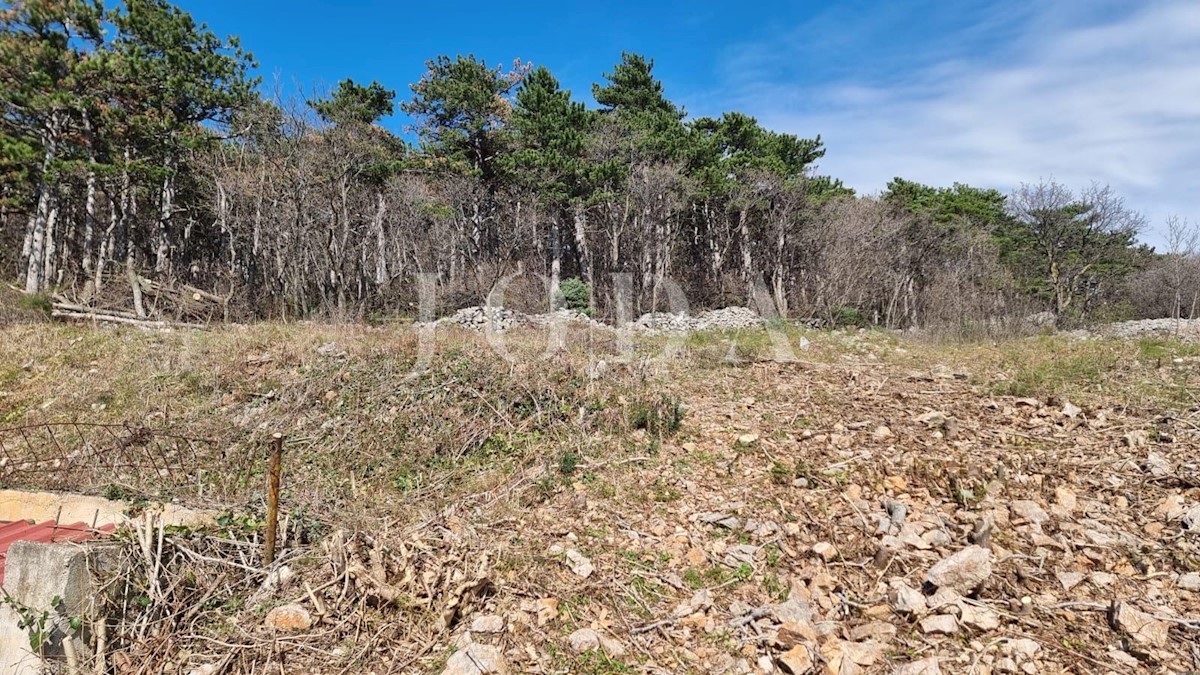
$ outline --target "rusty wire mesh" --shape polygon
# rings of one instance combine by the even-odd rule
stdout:
[[[0,487],[33,490],[66,491],[123,498],[181,499],[200,502],[225,502],[241,493],[238,471],[231,471],[215,441],[137,425],[76,422],[52,422],[0,428]]]

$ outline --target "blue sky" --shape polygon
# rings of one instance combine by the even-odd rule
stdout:
[[[179,0],[179,4],[221,34],[238,34],[260,62],[266,87],[276,82],[287,92],[323,90],[350,76],[365,83],[376,79],[405,97],[430,56],[470,52],[498,65],[517,58],[547,66],[581,99],[590,102],[590,85],[627,50],[651,55],[669,96],[694,115],[714,115],[733,109],[754,115],[770,128],[806,136],[821,134],[829,151],[819,168],[865,193],[879,192],[893,175],[942,186],[958,181],[1004,189],[1045,177],[1079,188],[1094,180],[1113,185],[1153,222],[1142,239],[1160,245],[1162,222],[1170,214],[1200,220],[1200,3],[1195,0],[1011,0],[1004,2],[909,0],[686,2],[496,2],[412,3],[354,0]],[[399,131],[406,121],[396,117],[388,125]]]

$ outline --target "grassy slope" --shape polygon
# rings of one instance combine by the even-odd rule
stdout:
[[[1163,412],[1196,410],[1197,362],[1193,348],[1164,342],[1078,342],[1056,337],[979,345],[909,342],[885,333],[808,333],[809,350],[799,350],[799,332],[788,335],[801,362],[784,364],[763,360],[772,347],[762,332],[691,335],[674,359],[617,364],[611,336],[571,334],[567,351],[545,357],[544,335],[521,333],[508,342],[515,360],[498,359],[479,335],[444,334],[428,371],[409,380],[417,345],[411,330],[311,324],[232,326],[201,332],[161,333],[34,323],[0,329],[0,427],[55,420],[130,422],[215,439],[233,477],[229,508],[259,513],[265,441],[277,429],[288,434],[286,506],[331,527],[383,522],[420,523],[449,518],[493,565],[500,590],[488,610],[513,613],[530,598],[553,596],[561,602],[556,624],[512,639],[531,641],[547,666],[620,673],[626,666],[598,656],[569,657],[564,638],[574,627],[597,625],[638,648],[623,661],[702,670],[752,654],[734,637],[700,628],[682,644],[630,637],[628,628],[666,615],[697,588],[712,588],[722,609],[736,599],[754,606],[781,599],[797,582],[820,592],[809,547],[817,541],[835,541],[847,566],[835,570],[842,588],[863,599],[878,595],[876,571],[854,572],[875,555],[874,543],[857,531],[857,496],[912,495],[915,510],[952,507],[947,517],[968,525],[972,513],[1021,497],[1047,502],[1084,462],[1066,458],[1120,456],[1121,436],[1131,429],[1154,430]],[[731,507],[786,528],[768,541],[695,523],[695,513]],[[423,668],[436,669],[451,640],[427,627],[394,636],[397,651],[424,644]],[[1079,426],[1054,414],[1061,401],[1027,413],[1013,397],[1068,398],[1107,424]],[[575,545],[595,562],[601,574],[585,584],[569,575],[550,545]],[[1098,627],[1081,630],[1055,657],[1060,663],[1103,648],[1111,637]],[[764,546],[752,565],[726,565],[723,552],[740,542]],[[955,429],[934,433],[912,418],[930,409],[955,417]],[[1185,571],[1200,560],[1144,550],[1162,570]],[[930,562],[919,555],[884,571],[917,579]],[[1163,491],[1113,491],[1149,511]],[[913,638],[896,642],[888,657],[903,661]],[[1000,533],[999,545],[1022,553],[1029,545]],[[657,354],[664,340],[642,343],[641,356]],[[1053,591],[1053,578],[1019,592]],[[891,428],[891,438],[872,434],[880,424]],[[317,353],[328,342],[345,355]],[[1163,451],[1187,454],[1178,443]],[[1017,477],[997,487],[998,475]],[[792,487],[802,477],[812,489]]]

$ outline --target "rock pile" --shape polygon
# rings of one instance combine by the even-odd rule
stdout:
[[[581,324],[595,329],[614,330],[612,326],[602,323],[579,311],[564,309],[538,314],[526,314],[500,306],[473,306],[460,309],[451,315],[438,320],[436,325],[456,325],[467,329],[481,332],[489,328],[500,332],[522,325],[545,327],[557,323]],[[760,327],[764,320],[756,313],[747,307],[727,307],[701,313],[697,316],[657,312],[645,314],[627,325],[634,330],[647,334],[676,333],[710,330],[733,330]]]
[[[704,312],[695,317],[684,314],[677,314],[657,312],[644,314],[633,322],[633,327],[641,332],[656,333],[687,332],[709,330],[733,330],[760,327],[763,322],[762,318],[750,308],[732,306]]]
[[[492,330],[499,331],[508,330],[526,321],[525,316],[515,311],[499,306],[472,306],[457,310],[454,314],[440,319],[435,323],[442,325],[450,324],[477,331],[484,331],[490,326]]]
[[[1098,326],[1090,330],[1073,332],[1069,334],[1081,338],[1093,337],[1116,338],[1177,338],[1186,342],[1200,342],[1200,319],[1184,319],[1178,320],[1166,318],[1119,322]]]

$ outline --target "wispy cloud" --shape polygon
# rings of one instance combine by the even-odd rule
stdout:
[[[821,169],[861,191],[878,192],[894,175],[942,186],[957,181],[1005,189],[1046,176],[1077,187],[1094,180],[1111,184],[1158,226],[1171,213],[1200,219],[1200,4],[1190,0],[1135,4],[1080,3],[1074,9],[1058,3],[1012,3],[1001,12],[982,10],[959,18],[961,25],[949,29],[954,37],[929,47],[906,40],[905,54],[872,49],[887,21],[851,31],[852,17],[827,14],[769,44],[743,45],[729,54],[723,85],[737,92],[738,105],[771,127],[804,135],[821,134],[829,150]],[[859,65],[830,68],[819,82],[799,86],[788,76],[789,64],[816,58],[822,48],[828,57]],[[789,41],[816,30],[827,37],[788,48]],[[876,56],[849,59],[855,48]],[[1153,230],[1143,238],[1160,244],[1161,235]],[[830,41],[840,32],[853,35],[836,44]],[[902,22],[888,30],[904,31]]]

